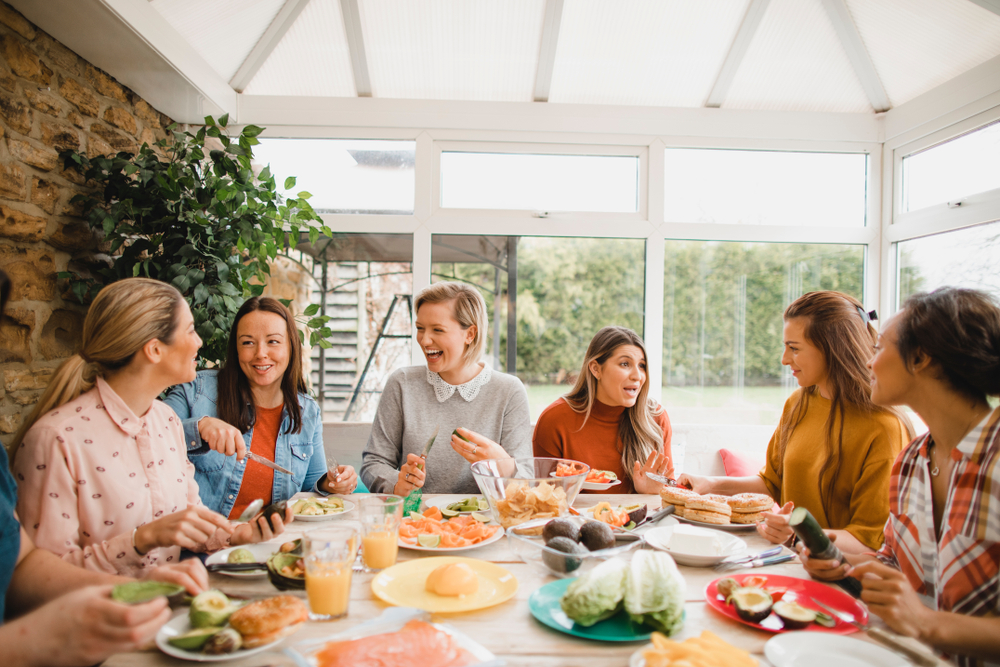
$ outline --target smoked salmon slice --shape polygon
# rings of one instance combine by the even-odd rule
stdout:
[[[329,642],[316,656],[318,667],[408,667],[415,665],[439,667],[464,667],[480,662],[475,656],[459,646],[453,637],[425,622],[414,620],[409,622],[398,632],[381,634],[344,642]]]

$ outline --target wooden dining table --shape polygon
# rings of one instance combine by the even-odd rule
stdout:
[[[456,614],[432,614],[432,621],[453,627],[482,645],[511,667],[626,667],[632,654],[641,649],[647,642],[609,643],[575,637],[549,628],[534,619],[529,611],[528,599],[536,589],[556,579],[519,560],[508,546],[507,537],[493,543],[456,554],[489,561],[509,570],[520,583],[514,598],[490,608]],[[722,575],[712,568],[689,567],[680,565],[686,584],[684,627],[672,637],[679,640],[700,635],[703,630],[709,630],[727,642],[752,654],[762,666],[771,665],[764,657],[764,645],[774,634],[747,626],[725,617],[705,604],[706,584]],[[390,606],[374,596],[371,583],[376,574],[356,572],[353,576],[348,616],[340,620],[329,622],[308,622],[295,634],[267,651],[225,663],[234,667],[295,666],[294,660],[281,651],[302,641],[336,635],[378,616]],[[261,598],[279,594],[265,576],[257,578],[238,578],[212,573],[209,586],[235,596]],[[164,665],[182,665],[184,661],[167,656],[154,648],[115,655],[103,664],[112,667],[150,667]],[[573,506],[580,511],[606,500],[613,505],[645,502],[650,512],[659,509],[661,502],[658,496],[585,494],[577,497]],[[797,559],[781,564],[753,569],[753,573],[776,574],[805,579],[809,577]],[[292,522],[283,535],[274,540],[275,548],[309,530],[328,525],[323,523]],[[754,531],[733,533],[746,542],[748,553],[757,553],[773,546]],[[400,548],[397,563],[436,554]],[[871,641],[863,631],[850,635],[865,641]],[[352,521],[352,511],[333,520]],[[305,599],[305,591],[292,591],[292,595]],[[180,607],[174,614],[187,614],[187,607]]]

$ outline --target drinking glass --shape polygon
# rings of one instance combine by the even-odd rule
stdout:
[[[348,612],[353,567],[359,546],[359,531],[347,524],[306,532],[302,538],[305,558],[305,572],[306,590],[311,611],[310,620],[327,621],[343,618]]]
[[[401,523],[404,499],[398,495],[380,494],[360,495],[358,500],[362,527],[362,558],[367,571],[377,571],[393,566],[397,559],[399,527]]]

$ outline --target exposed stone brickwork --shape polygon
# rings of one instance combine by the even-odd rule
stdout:
[[[99,248],[99,242],[81,216],[81,206],[69,201],[86,187],[82,176],[64,168],[57,154],[72,148],[93,156],[136,150],[143,141],[151,144],[164,137],[171,120],[109,76],[33,25],[14,9],[0,0],[0,266],[13,280],[11,301],[0,325],[0,441],[6,444],[35,403],[61,361],[74,353],[81,337],[85,308],[67,299],[66,284],[60,284],[55,274],[69,269],[71,261]]]

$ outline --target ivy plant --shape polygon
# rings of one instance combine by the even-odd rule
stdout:
[[[87,223],[103,236],[111,261],[95,264],[88,273],[60,272],[79,302],[88,303],[102,287],[125,277],[145,276],[174,284],[189,303],[198,333],[205,343],[200,351],[201,365],[217,365],[225,359],[227,341],[236,312],[247,297],[261,295],[270,272],[269,265],[290,240],[293,246],[306,232],[311,242],[332,234],[308,203],[308,191],[286,199],[277,194],[275,177],[267,166],[256,175],[251,168],[252,150],[264,128],[248,124],[235,138],[227,132],[228,114],[217,119],[206,117],[204,126],[192,133],[169,126],[169,138],[158,141],[153,148],[145,142],[135,155],[123,151],[112,157],[89,157],[73,150],[61,153],[65,165],[80,172],[96,189],[90,193],[77,195],[72,202],[81,202]],[[303,343],[308,335],[310,346],[330,347],[328,318],[316,315],[318,307],[310,307],[298,322]],[[286,191],[295,187],[294,176],[284,181]]]

